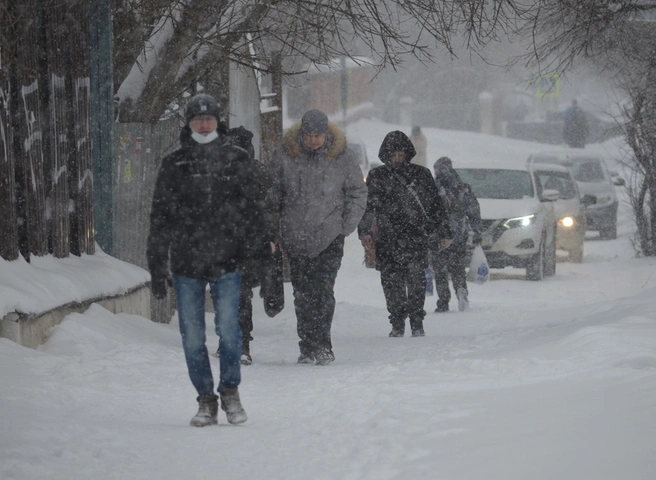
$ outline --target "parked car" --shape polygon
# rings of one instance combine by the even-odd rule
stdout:
[[[615,185],[621,185],[625,182],[618,175],[612,176],[604,160],[600,155],[583,150],[578,151],[574,149],[564,149],[555,151],[540,152],[533,154],[529,157],[529,162],[553,163],[564,165],[570,168],[579,188],[580,194],[585,195],[592,195],[596,197],[596,202],[586,205],[587,229],[599,231],[600,237],[604,239],[614,239],[617,235],[617,220],[618,200],[615,189]]]
[[[485,164],[460,163],[456,169],[462,180],[470,185],[480,204],[483,228],[482,245],[490,268],[503,268],[509,266],[526,269],[526,279],[531,280],[542,280],[545,275],[554,275],[556,270],[556,221],[554,213],[554,203],[559,197],[558,191],[538,189],[536,177],[528,164],[514,163],[490,166]]]
[[[545,190],[558,190],[559,198],[554,204],[554,210],[557,228],[556,241],[556,248],[568,252],[568,260],[575,263],[582,263],[583,257],[585,234],[587,227],[586,206],[596,202],[596,197],[588,194],[581,197],[579,192],[577,183],[569,169],[562,165],[546,163],[536,163],[532,167],[535,176],[539,194]]]

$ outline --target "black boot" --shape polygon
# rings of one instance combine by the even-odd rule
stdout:
[[[437,305],[437,307],[434,312],[441,313],[449,311],[449,303],[448,301],[438,300]]]
[[[250,352],[250,341],[247,339],[243,339],[242,342],[241,364],[244,365],[251,365],[253,361]]]
[[[411,325],[412,337],[421,337],[425,336],[425,334],[423,326],[423,321],[414,321],[416,322],[411,322]]]
[[[222,392],[220,392],[221,404],[221,409],[226,413],[228,422],[232,424],[240,424],[247,421],[247,416],[241,404],[238,389],[239,388],[235,387],[233,388],[227,388]]]
[[[202,395],[197,398],[199,405],[198,413],[190,420],[190,426],[201,427],[217,424],[218,405],[217,396],[215,395]]]
[[[405,320],[404,320],[400,322],[398,321],[394,321],[390,322],[392,325],[392,329],[390,333],[389,332],[389,337],[402,337],[404,336],[405,326]]]

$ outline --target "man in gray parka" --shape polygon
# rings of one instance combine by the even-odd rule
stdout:
[[[335,308],[334,285],[343,254],[345,237],[355,231],[366,207],[367,188],[355,155],[347,146],[344,132],[319,110],[310,110],[303,115],[301,122],[293,126],[285,133],[282,144],[274,153],[271,163],[271,177],[270,200],[280,228],[279,240],[289,259],[300,348],[298,363],[326,365],[334,361],[331,338],[331,326]]]

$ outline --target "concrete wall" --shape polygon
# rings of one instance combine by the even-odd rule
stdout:
[[[150,284],[144,284],[123,295],[89,300],[82,303],[72,303],[38,315],[28,315],[15,312],[10,313],[0,320],[0,337],[7,338],[17,343],[30,348],[35,348],[45,342],[52,328],[62,322],[65,316],[71,313],[84,313],[92,303],[96,303],[114,313],[123,313],[139,315],[150,319]]]

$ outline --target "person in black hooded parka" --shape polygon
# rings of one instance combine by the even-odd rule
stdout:
[[[186,123],[181,132],[179,149],[164,158],[158,174],[152,204],[147,252],[148,264],[152,279],[152,293],[157,298],[165,298],[169,273],[169,262],[175,288],[180,331],[190,378],[198,393],[199,412],[191,419],[190,425],[200,427],[217,423],[218,400],[213,392],[214,384],[205,338],[205,289],[209,285],[215,309],[215,329],[220,338],[220,378],[217,389],[221,399],[221,408],[226,412],[229,423],[243,423],[247,418],[240,401],[237,387],[241,382],[240,363],[242,341],[239,320],[240,269],[252,258],[267,255],[266,223],[263,194],[257,179],[254,163],[245,150],[231,144],[218,131],[219,109],[214,97],[200,93],[189,100],[186,111]]]
[[[370,171],[367,178],[368,198],[365,214],[358,227],[359,238],[365,247],[373,245],[376,251],[376,269],[381,272],[381,281],[392,327],[389,337],[400,337],[404,335],[406,318],[408,318],[413,336],[424,336],[423,320],[426,313],[424,309],[425,289],[425,271],[428,265],[428,236],[435,233],[444,249],[449,247],[451,235],[448,222],[448,215],[441,201],[430,170],[425,167],[410,163],[416,152],[409,138],[402,131],[394,131],[387,134],[379,150],[379,158],[385,164]]]

